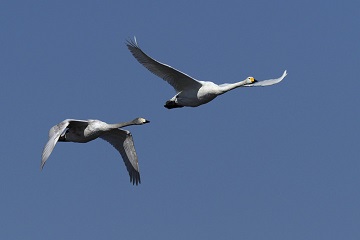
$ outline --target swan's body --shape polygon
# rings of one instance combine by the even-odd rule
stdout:
[[[140,175],[139,171],[138,160],[134,146],[132,135],[129,131],[120,129],[119,128],[131,125],[140,125],[150,122],[143,118],[137,118],[129,122],[110,124],[97,120],[83,120],[67,119],[52,127],[49,132],[49,140],[45,146],[42,154],[41,169],[42,169],[58,141],[63,142],[72,142],[85,143],[93,140],[99,137],[113,145],[120,153],[123,159],[130,176],[130,181],[134,184],[138,185],[140,182]]]
[[[193,78],[184,73],[181,72],[170,66],[157,61],[146,54],[141,50],[136,41],[136,39],[133,41],[128,41],[127,46],[131,53],[137,60],[141,64],[154,74],[168,82],[175,89],[176,93],[174,97],[167,101],[164,107],[171,109],[172,108],[177,108],[186,106],[195,107],[209,102],[218,96],[238,87],[249,86],[269,86],[280,82],[287,74],[286,69],[280,78],[260,81],[255,80],[253,77],[249,77],[242,81],[231,84],[224,84],[218,85],[209,81],[200,81]]]

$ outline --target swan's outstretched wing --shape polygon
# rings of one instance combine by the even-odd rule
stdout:
[[[272,79],[259,81],[255,82],[256,83],[249,84],[243,85],[247,87],[263,86],[267,86],[276,84],[280,82],[284,79],[287,74],[287,71],[285,70],[281,77],[276,79]]]
[[[126,45],[132,54],[137,60],[140,63],[145,67],[151,72],[166,81],[178,92],[191,88],[201,88],[201,83],[186,74],[181,72],[170,66],[157,61],[146,54],[141,50],[137,43],[134,37],[134,41],[128,40]]]
[[[113,129],[107,132],[99,137],[110,143],[114,147],[118,150],[122,157],[130,177],[130,182],[137,185],[141,183],[138,162],[138,158],[136,153],[132,136],[130,132],[125,130],[119,129]]]
[[[49,139],[44,148],[42,153],[41,168],[42,169],[43,168],[45,163],[52,152],[61,135],[65,130],[67,128],[71,126],[85,126],[89,123],[87,121],[71,119],[67,119],[52,127],[49,131]]]

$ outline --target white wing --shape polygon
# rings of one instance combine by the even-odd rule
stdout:
[[[130,182],[137,185],[141,183],[139,170],[138,159],[135,149],[133,139],[131,133],[128,131],[120,129],[113,129],[107,132],[99,137],[110,143],[114,147],[118,150],[122,157],[130,177]]]
[[[49,131],[49,139],[44,148],[42,153],[41,168],[42,169],[43,168],[45,163],[49,157],[53,150],[61,135],[69,125],[72,126],[79,126],[79,125],[83,126],[83,125],[88,123],[87,121],[70,119],[67,119],[52,127]]]
[[[136,41],[136,39],[133,41],[127,40],[127,46],[131,53],[137,60],[140,63],[145,67],[151,72],[161,78],[168,82],[177,92],[187,89],[192,88],[199,88],[202,86],[201,83],[186,74],[181,72],[170,66],[157,61],[146,54],[141,50]]]
[[[285,70],[281,77],[276,79],[272,79],[259,81],[255,82],[256,83],[249,84],[243,85],[247,87],[263,86],[267,86],[276,84],[280,82],[284,79],[287,74],[287,71]]]

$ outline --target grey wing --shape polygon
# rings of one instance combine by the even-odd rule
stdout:
[[[45,163],[49,157],[53,150],[58,140],[61,135],[65,130],[69,124],[69,122],[68,120],[64,120],[64,121],[52,127],[49,131],[49,137],[48,141],[45,146],[42,153],[42,157],[41,164],[40,168],[42,169],[43,168]]]
[[[130,177],[130,182],[137,185],[141,183],[139,170],[138,159],[135,149],[133,139],[131,133],[128,131],[120,129],[113,129],[107,132],[99,137],[113,145],[112,146],[118,150],[122,157]]]
[[[128,40],[126,45],[132,54],[137,60],[141,64],[154,74],[168,82],[178,93],[186,89],[193,88],[197,88],[201,87],[201,83],[193,78],[182,72],[170,66],[157,61],[146,54],[141,50],[134,38],[134,41]]]
[[[65,130],[67,127],[72,126],[87,125],[87,121],[71,119],[67,119],[52,127],[49,131],[49,137],[48,141],[45,146],[42,153],[41,168],[42,169],[43,168],[45,163],[49,157],[53,150],[61,135]]]
[[[286,77],[287,73],[287,71],[285,70],[281,77],[276,79],[272,79],[259,81],[255,82],[256,83],[249,84],[243,85],[247,87],[264,86],[268,86],[276,84],[280,82]]]

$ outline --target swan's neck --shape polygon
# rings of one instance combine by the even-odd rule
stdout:
[[[110,128],[115,128],[113,129],[117,128],[120,128],[132,125],[135,125],[135,123],[131,121],[129,122],[125,122],[112,124],[108,124],[109,129]]]
[[[234,89],[242,86],[246,84],[247,84],[246,80],[244,80],[239,82],[228,84],[223,84],[219,85],[219,89],[221,93],[222,94]]]

